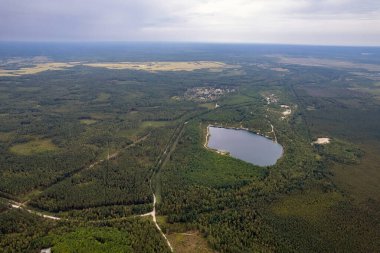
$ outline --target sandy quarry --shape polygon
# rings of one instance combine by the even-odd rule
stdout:
[[[285,105],[281,105],[281,109],[282,108],[286,110],[282,112],[282,115],[285,116],[281,118],[285,118],[287,116],[291,115],[292,111],[290,107],[291,106]]]
[[[320,138],[317,139],[317,140],[312,143],[322,145],[326,144],[329,144],[330,142],[330,138],[324,137]]]

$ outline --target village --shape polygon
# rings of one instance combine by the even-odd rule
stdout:
[[[188,100],[199,102],[207,102],[214,101],[223,96],[229,93],[231,93],[237,91],[233,88],[224,88],[204,87],[196,87],[187,90],[184,95],[185,99]]]

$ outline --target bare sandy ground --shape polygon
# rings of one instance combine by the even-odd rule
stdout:
[[[330,142],[330,138],[324,137],[320,138],[317,139],[317,140],[312,143],[322,145],[326,144],[329,144]]]

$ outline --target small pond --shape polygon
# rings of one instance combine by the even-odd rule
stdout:
[[[267,166],[274,165],[283,153],[283,147],[279,144],[267,138],[242,129],[233,129],[210,126],[208,128],[208,138],[207,147],[222,152],[228,152],[232,157],[260,166]]]

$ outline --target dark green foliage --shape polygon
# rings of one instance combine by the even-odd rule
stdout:
[[[84,146],[84,147],[77,148],[73,147],[72,149],[62,153],[54,154],[47,153],[47,154],[34,155],[33,157],[25,156],[18,156],[11,154],[0,156],[0,163],[3,164],[2,175],[2,179],[0,182],[0,189],[1,191],[16,195],[25,193],[39,187],[46,187],[69,175],[74,172],[83,168],[88,164],[95,159],[96,153],[93,148]]]
[[[1,252],[37,252],[36,246],[33,242],[39,238],[43,237],[54,225],[54,224],[44,219],[30,214],[21,210],[9,209],[6,211],[0,213],[0,246]]]
[[[1,252],[38,252],[42,249],[52,247],[53,252],[170,252],[165,242],[154,226],[150,221],[135,218],[113,222],[100,222],[88,224],[62,222],[58,223],[50,221],[21,210],[10,210],[0,213],[0,246]]]
[[[169,248],[150,220],[137,216],[152,211],[152,189],[157,197],[157,213],[167,222],[161,226],[166,233],[196,231],[207,240],[210,247],[219,252],[379,252],[379,194],[367,195],[357,203],[351,197],[367,186],[359,181],[359,187],[347,190],[336,183],[334,169],[337,164],[350,173],[354,168],[371,167],[369,177],[378,178],[378,148],[380,119],[378,96],[365,93],[376,91],[377,87],[366,71],[359,76],[343,70],[281,64],[255,51],[250,51],[244,47],[242,51],[226,53],[219,49],[201,54],[195,50],[186,51],[188,59],[221,59],[237,66],[238,71],[228,68],[216,73],[206,70],[150,73],[143,71],[113,70],[80,66],[63,71],[48,71],[34,75],[0,78],[0,196],[8,199],[0,202],[0,249],[5,252],[37,252],[42,248],[53,247],[54,252],[157,252],[167,252]],[[208,150],[204,147],[207,124],[249,128],[274,139],[273,126],[279,143],[284,147],[284,155],[274,166],[261,168]],[[182,96],[188,88],[201,87],[234,87],[238,91],[216,101],[220,107],[216,109],[206,109],[193,102],[172,98]],[[26,206],[55,212],[66,220],[57,223],[20,210],[10,210],[9,199],[20,199]],[[138,60],[167,59],[184,60],[176,54],[153,56],[149,50],[141,55],[131,57]],[[42,140],[51,147],[45,150],[37,145],[36,151],[28,152],[17,150],[31,142]],[[311,145],[316,137],[332,137],[331,145]],[[292,115],[282,118],[281,103],[292,107]],[[275,94],[280,102],[267,104],[264,94]],[[306,207],[311,206],[324,214],[319,216],[309,212]],[[375,185],[369,184],[368,189],[378,194],[377,180]],[[330,193],[337,197],[327,201],[320,197]],[[275,211],[276,204],[284,207],[283,213]],[[278,67],[287,68],[288,72],[272,71]],[[116,154],[113,158],[107,161],[107,154]],[[349,179],[355,182],[355,177],[349,174]]]
[[[61,212],[60,214],[63,218],[83,220],[92,221],[108,219],[114,219],[121,218],[133,215],[139,215],[150,212],[152,209],[152,203],[136,205],[130,205],[126,206],[122,205],[106,206],[76,210],[72,210],[65,212]]]
[[[32,201],[31,204],[39,208],[55,212],[73,209],[80,209],[99,206],[120,205],[139,205],[153,203],[152,194],[149,185],[149,178],[156,161],[156,157],[162,152],[166,144],[165,137],[170,135],[171,131],[168,129],[164,130],[153,130],[148,138],[142,142],[121,151],[117,158],[107,161],[88,169],[84,170],[78,174],[63,181],[49,188],[41,195]]]
[[[171,252],[162,237],[158,232],[153,224],[149,221],[138,219],[130,219],[116,222],[104,222],[94,223],[90,225],[69,224],[52,229],[46,237],[42,238],[36,242],[46,247],[52,247],[52,251],[57,252]]]
[[[328,145],[315,145],[318,152],[320,154],[328,159],[333,161],[336,162],[344,164],[356,164],[360,162],[360,158],[364,155],[364,152],[360,149],[352,144],[345,142],[344,142],[337,140],[332,140],[332,142]]]

